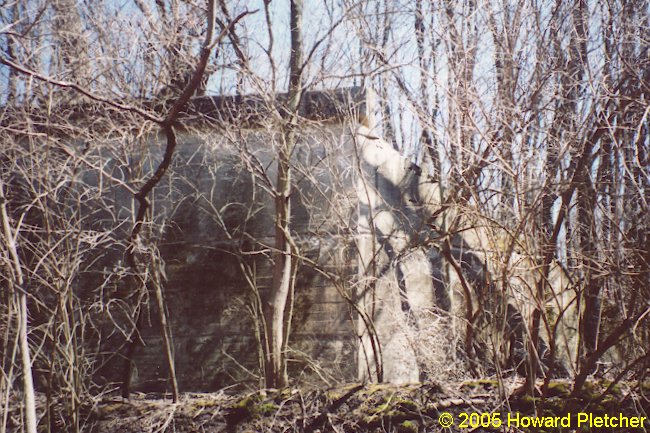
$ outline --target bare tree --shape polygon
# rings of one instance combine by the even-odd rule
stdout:
[[[410,313],[407,264],[416,256],[424,262],[439,304],[421,314],[451,327],[446,344],[454,344],[453,361],[478,376],[489,370],[524,373],[530,394],[544,377],[543,392],[554,375],[571,375],[577,394],[592,373],[628,378],[648,367],[649,317],[648,293],[649,109],[648,10],[644,1],[440,2],[315,2],[313,15],[297,0],[287,9],[265,0],[250,21],[242,4],[222,2],[147,1],[83,3],[15,0],[0,10],[0,139],[0,214],[3,226],[0,326],[3,352],[0,386],[4,430],[10,429],[8,412],[19,378],[24,391],[27,429],[34,432],[38,417],[31,388],[46,389],[46,423],[53,432],[67,419],[76,431],[81,431],[80,404],[100,370],[118,356],[124,360],[123,394],[127,396],[151,294],[161,328],[173,399],[178,398],[170,317],[165,300],[165,260],[160,241],[174,222],[156,206],[161,180],[190,182],[171,175],[177,147],[194,132],[185,120],[191,116],[191,98],[210,89],[235,95],[241,106],[223,118],[200,119],[218,132],[224,158],[235,155],[248,197],[229,197],[222,209],[197,186],[195,196],[226,237],[223,248],[236,257],[259,350],[258,367],[246,372],[270,388],[290,384],[288,360],[307,357],[293,338],[301,308],[298,282],[312,271],[328,281],[344,304],[362,355],[367,358],[365,376],[380,381],[387,377],[382,360],[387,340],[375,326],[381,312],[376,301],[380,290],[392,291],[409,345],[423,371],[428,357],[415,343],[428,323]],[[380,124],[338,134],[347,144],[327,149],[323,122],[303,115],[308,91],[360,85],[377,89]],[[325,264],[336,255],[324,247],[313,253],[295,215],[316,214],[325,203],[337,227],[310,219],[310,240],[338,236],[354,256],[367,247],[370,252],[357,266],[357,275],[333,271]],[[402,177],[367,177],[363,151],[382,136],[389,147],[381,150],[404,166],[389,166]],[[266,206],[272,208],[273,235],[255,233],[249,227]],[[374,202],[378,181],[396,194]],[[105,343],[119,339],[119,356],[101,353]],[[329,153],[343,153],[347,171],[329,162]],[[394,231],[381,232],[381,217],[397,220]],[[366,226],[370,246],[361,246],[359,222]],[[310,360],[310,368],[330,382],[335,380]],[[350,216],[355,199],[367,214]],[[265,141],[265,150],[250,148],[249,140]],[[404,184],[423,188],[404,192]],[[163,139],[163,152],[153,149]]]
[[[7,250],[6,252],[11,261],[11,265],[8,269],[10,277],[9,282],[9,288],[12,298],[12,305],[17,311],[18,338],[22,363],[22,371],[24,386],[26,432],[31,433],[37,432],[37,423],[34,386],[33,382],[31,357],[28,339],[29,326],[27,304],[27,294],[25,290],[22,268],[16,245],[15,228],[11,227],[6,205],[6,198],[4,192],[4,184],[0,182],[0,217],[3,228],[3,240]]]
[[[180,112],[204,81],[204,76],[212,51],[248,12],[243,12],[223,26],[215,38],[214,2],[207,2],[206,7],[188,6],[189,16],[205,16],[202,47],[190,44],[183,47],[186,52],[198,49],[198,59],[180,93],[172,95],[169,107],[161,111],[154,98],[161,84],[142,75],[137,81],[129,81],[130,65],[125,61],[110,70],[102,66],[119,58],[119,51],[128,38],[110,37],[105,31],[105,24],[127,26],[128,19],[124,13],[103,15],[111,6],[101,4],[93,14],[82,15],[79,4],[61,1],[51,6],[16,1],[10,15],[5,16],[3,35],[7,48],[0,59],[11,82],[3,111],[2,134],[7,144],[0,155],[3,182],[11,185],[10,198],[2,200],[6,264],[11,266],[13,278],[3,279],[3,292],[20,301],[2,320],[7,324],[2,347],[10,348],[12,320],[20,322],[15,342],[20,341],[28,430],[36,431],[32,378],[32,364],[47,393],[47,427],[54,430],[64,422],[76,431],[81,430],[80,405],[93,379],[97,350],[102,341],[102,331],[96,322],[107,320],[135,346],[139,340],[137,326],[141,311],[142,289],[147,288],[156,298],[163,334],[174,399],[178,398],[170,331],[162,291],[161,267],[156,257],[156,248],[141,236],[150,212],[148,195],[164,175],[171,161],[177,142],[174,129]],[[151,130],[149,122],[159,125],[167,140],[167,149],[156,170],[129,178],[107,171],[102,151],[127,160],[133,156],[123,152],[141,134],[147,135]],[[105,275],[100,292],[91,296],[77,285],[100,258],[103,247],[113,252],[126,249],[128,269],[116,267],[117,275]],[[124,215],[119,204],[105,202],[105,182],[133,195],[139,206],[133,217],[133,228],[127,238],[116,238],[115,234],[124,232]],[[128,283],[134,281],[134,305],[106,301],[102,288]],[[2,390],[4,408],[9,409],[13,379],[13,358],[3,358]],[[44,35],[50,26],[56,42],[46,58],[51,64],[34,61],[34,53],[49,43]],[[85,31],[107,42],[105,55],[92,58]],[[139,55],[152,62],[140,64],[141,70],[165,68],[150,57],[150,48],[144,45]],[[30,361],[28,338],[49,349]],[[132,316],[133,329],[125,330],[113,314]],[[66,421],[58,420],[57,407],[63,401]],[[114,226],[90,222],[99,216],[113,222]],[[99,130],[115,144],[100,145]],[[114,94],[121,91],[131,95],[127,100],[117,101]],[[99,210],[87,205],[88,199],[100,202]],[[135,32],[130,35],[138,40],[146,34]],[[97,184],[87,183],[88,177],[96,179]],[[150,99],[144,104],[138,99],[143,96]],[[156,34],[161,37],[165,29],[160,28]],[[127,379],[124,390],[128,396]]]
[[[376,80],[393,80],[396,86],[386,102],[406,108],[410,115],[392,116],[395,130],[404,129],[403,122],[415,122],[411,141],[421,140],[415,158],[433,141],[440,153],[441,207],[432,214],[445,216],[440,227],[454,246],[454,238],[463,237],[480,253],[489,268],[492,291],[481,294],[473,287],[462,284],[462,259],[450,275],[460,286],[449,293],[464,306],[466,349],[470,358],[485,350],[488,341],[495,351],[504,368],[527,364],[529,386],[540,373],[548,379],[562,370],[578,371],[577,390],[603,355],[626,339],[631,325],[646,312],[647,306],[633,306],[622,299],[636,300],[630,280],[603,277],[621,266],[612,264],[609,245],[619,245],[619,253],[647,266],[646,260],[617,241],[599,242],[601,230],[626,238],[626,215],[639,215],[610,194],[625,189],[626,177],[647,164],[644,158],[632,162],[621,145],[632,141],[639,145],[647,124],[642,102],[648,90],[642,79],[649,69],[640,33],[630,32],[633,21],[643,28],[648,16],[632,4],[606,5],[597,1],[572,4],[562,2],[546,7],[530,3],[493,2],[479,5],[471,2],[416,3],[411,7],[390,3],[377,16],[393,34],[387,45],[366,26],[357,26],[361,42],[390,54],[381,69],[370,72]],[[400,29],[409,15],[417,33],[414,42],[400,36]],[[603,321],[604,307],[617,305],[625,319]],[[510,313],[516,306],[527,322],[515,326]],[[494,332],[484,333],[484,317],[494,317]],[[482,227],[482,246],[470,235],[476,226]],[[641,189],[634,188],[641,209],[647,201]],[[635,138],[622,139],[623,131],[637,131]],[[646,143],[632,153],[646,155]],[[647,176],[632,182],[636,186],[647,183]],[[433,164],[424,168],[436,170],[435,153],[430,157]],[[407,72],[410,65],[417,65],[418,75]],[[535,272],[524,276],[521,264]],[[575,337],[566,332],[569,328],[580,329]],[[465,217],[455,221],[451,209]],[[638,119],[625,126],[622,119]],[[476,343],[466,338],[473,332]],[[489,316],[482,315],[490,307]]]
[[[291,156],[296,144],[296,130],[298,119],[298,110],[303,89],[302,77],[303,65],[302,19],[303,5],[301,0],[291,1],[290,24],[291,46],[288,99],[283,117],[285,119],[281,125],[282,137],[278,152],[277,178],[274,191],[275,205],[275,244],[273,279],[270,298],[264,312],[266,326],[265,335],[267,351],[265,365],[265,380],[268,387],[284,387],[287,383],[285,354],[289,331],[287,325],[291,318],[287,316],[287,304],[292,301],[294,287],[295,267],[293,256],[297,254],[295,243],[292,241],[290,224],[292,184]]]

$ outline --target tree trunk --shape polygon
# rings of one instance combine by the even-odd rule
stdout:
[[[37,433],[37,422],[35,404],[35,396],[32,373],[31,359],[28,340],[28,320],[27,297],[24,287],[24,282],[22,270],[15,242],[15,237],[10,227],[9,218],[6,208],[6,199],[4,193],[4,184],[0,178],[0,217],[3,228],[3,235],[11,261],[12,270],[10,278],[14,299],[18,307],[18,322],[19,326],[18,333],[21,356],[24,388],[23,387],[24,396],[26,433]]]
[[[264,313],[266,325],[266,350],[264,374],[267,387],[280,388],[286,386],[287,381],[285,345],[288,339],[290,318],[286,318],[287,307],[294,282],[293,265],[293,244],[290,231],[291,197],[291,154],[295,145],[298,110],[302,93],[303,44],[302,37],[302,19],[303,7],[302,0],[291,1],[290,32],[291,36],[290,76],[288,101],[283,118],[283,133],[278,154],[278,163],[275,194],[275,245],[273,279],[270,298],[266,304]]]
[[[287,379],[286,372],[286,361],[283,349],[283,343],[285,339],[285,312],[292,283],[292,262],[289,226],[291,182],[290,155],[289,148],[290,142],[284,141],[279,156],[275,205],[275,258],[271,297],[266,307],[265,317],[267,329],[268,350],[265,369],[266,387],[279,388],[286,386]]]

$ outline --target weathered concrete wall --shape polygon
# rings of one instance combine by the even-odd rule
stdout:
[[[457,274],[450,272],[441,247],[444,236],[451,235],[451,255],[459,263],[464,277],[472,286],[471,298],[487,296],[486,292],[500,285],[498,239],[499,235],[480,218],[463,217],[455,235],[443,230],[460,210],[451,207],[432,221],[430,216],[439,210],[442,198],[439,185],[380,138],[372,127],[372,95],[356,90],[351,96],[352,110],[335,109],[328,120],[304,121],[293,158],[292,234],[304,258],[298,270],[290,349],[290,375],[306,382],[329,382],[359,379],[399,383],[419,381],[427,371],[425,351],[453,352],[443,333],[463,333],[461,318],[468,299]],[[179,146],[171,169],[156,190],[152,202],[153,228],[148,235],[156,238],[165,264],[165,292],[171,320],[179,385],[184,391],[207,391],[256,380],[259,354],[251,298],[259,295],[264,300],[271,283],[271,254],[274,230],[271,190],[274,181],[279,131],[270,123],[265,123],[254,101],[243,105],[255,109],[241,110],[234,100],[215,101],[213,110],[197,109],[203,116],[196,133],[188,130],[179,136]],[[158,391],[169,389],[162,339],[152,300],[142,333],[143,347],[137,348],[133,381],[135,389]],[[530,260],[514,255],[510,257],[508,285],[512,298],[502,298],[503,306],[526,320],[531,314],[531,291],[536,279]],[[123,207],[117,210],[120,220],[128,221],[134,210],[130,192],[116,188],[111,201]],[[162,144],[156,136],[150,140],[150,154],[142,153],[143,168],[151,170],[162,154]],[[557,331],[565,335],[560,357],[568,360],[575,345],[570,324],[564,323]],[[121,359],[114,356],[102,371],[108,381],[120,379]],[[328,113],[328,104],[318,97],[307,97],[305,112]],[[557,312],[570,305],[570,300],[549,293],[549,308]],[[552,291],[566,287],[559,269],[554,269]],[[118,161],[107,161],[106,168],[115,170],[114,176],[126,176]],[[226,128],[215,128],[211,121],[243,123]],[[126,237],[131,226],[125,224],[117,235]],[[113,337],[106,349],[113,350],[118,337]],[[511,331],[523,339],[523,327]],[[498,307],[492,306],[488,317],[495,317]],[[570,310],[562,320],[568,322],[574,315]]]
[[[506,256],[502,243],[509,239],[506,232],[490,221],[489,216],[470,216],[453,205],[441,212],[442,194],[437,183],[402,156],[370,129],[361,127],[357,135],[363,169],[357,187],[360,202],[359,233],[360,243],[359,270],[364,289],[360,296],[365,309],[372,316],[382,351],[383,380],[391,382],[411,382],[421,380],[427,351],[451,352],[455,350],[441,333],[436,340],[428,341],[429,347],[422,347],[422,330],[431,314],[449,313],[451,329],[462,332],[466,328],[462,320],[454,325],[455,317],[467,317],[468,296],[474,316],[478,307],[484,309],[483,320],[496,321],[482,325],[492,326],[491,344],[510,346],[511,359],[505,360],[514,369],[526,360],[525,333],[535,306],[536,283],[542,279],[541,270],[532,259],[513,251]],[[574,294],[568,289],[569,281],[559,265],[553,264],[545,299],[547,317],[553,322],[541,329],[544,342],[551,340],[548,329],[555,333],[556,351],[555,356],[562,369],[574,367],[577,344],[577,317]],[[377,364],[372,347],[370,333],[359,323],[363,341],[359,356],[359,374],[361,379],[378,380]],[[453,270],[443,248],[449,238],[449,254],[462,270],[462,276]],[[462,288],[461,277],[469,284],[470,292]],[[475,323],[476,338],[480,338],[480,323]],[[494,335],[494,329],[503,329],[503,335]],[[457,225],[451,231],[448,227],[453,220]],[[545,347],[540,347],[540,357],[544,358]]]
[[[410,329],[410,315],[417,314],[412,310],[432,308],[439,304],[435,296],[436,292],[433,270],[426,252],[415,247],[423,245],[435,233],[426,222],[421,193],[425,194],[424,200],[434,201],[435,185],[419,174],[419,168],[411,164],[370,129],[360,128],[357,138],[364,175],[359,177],[357,186],[360,204],[359,226],[360,252],[359,261],[360,279],[364,283],[360,296],[363,306],[372,318],[381,345],[383,378],[378,377],[376,353],[372,350],[369,331],[360,322],[360,333],[365,337],[358,357],[360,379],[383,380],[396,383],[413,382],[420,380],[416,354],[419,341],[413,341]],[[444,298],[444,288],[439,294]]]
[[[153,207],[163,231],[159,249],[166,263],[165,295],[168,302],[180,388],[187,390],[213,390],[242,381],[256,380],[249,372],[257,371],[258,347],[251,308],[255,288],[264,300],[271,284],[272,266],[268,249],[273,242],[273,199],[266,189],[264,177],[275,180],[275,156],[272,131],[246,130],[230,134],[209,133],[182,136],[173,169],[168,173],[168,179],[156,189]],[[295,188],[292,204],[292,234],[303,256],[344,279],[354,278],[356,271],[355,255],[346,250],[352,243],[356,212],[356,201],[349,148],[349,133],[343,124],[324,128],[309,128],[302,132],[293,161]],[[297,273],[296,295],[291,338],[291,375],[309,381],[315,376],[312,364],[340,380],[351,380],[357,372],[349,361],[357,351],[353,320],[345,303],[331,282],[324,278],[309,264],[303,263]],[[137,348],[133,381],[136,389],[159,390],[166,386],[167,376],[162,339],[156,316],[153,315],[141,334],[146,347]],[[251,172],[252,164],[264,169],[264,175],[256,178]],[[245,277],[242,266],[248,267],[254,288]]]
[[[156,245],[164,262],[164,289],[170,318],[179,388],[186,391],[208,391],[257,380],[259,350],[255,321],[258,295],[263,303],[271,286],[274,225],[274,202],[271,192],[276,177],[277,149],[282,138],[265,101],[252,97],[240,98],[204,98],[194,103],[187,113],[191,127],[180,133],[173,164],[151,196],[151,224],[143,229],[144,245]],[[291,226],[293,238],[303,258],[298,267],[290,342],[289,375],[304,382],[330,382],[353,380],[356,376],[357,337],[354,313],[341,293],[351,294],[357,272],[355,238],[358,208],[355,185],[357,161],[352,137],[359,124],[373,121],[371,94],[357,88],[333,92],[306,92],[301,108],[303,119],[292,158],[293,182]],[[102,165],[115,181],[103,187],[105,202],[111,204],[110,212],[95,211],[97,228],[113,227],[117,238],[127,239],[135,206],[131,192],[120,183],[130,184],[133,174],[152,173],[164,150],[164,140],[159,136],[140,139],[147,145],[125,151],[129,160],[108,152]],[[161,329],[152,292],[140,334],[144,345],[136,348],[132,382],[134,390],[157,391],[170,390]],[[106,362],[97,374],[108,382],[122,380],[124,335],[110,331],[111,335],[103,337]],[[116,292],[109,303],[118,322],[127,320],[120,306],[135,302],[137,295],[129,292],[135,285],[127,278],[104,290]],[[113,251],[96,263],[117,273],[127,271],[122,251]],[[89,170],[88,183],[100,183],[99,178]],[[89,285],[98,285],[102,280],[89,278]]]

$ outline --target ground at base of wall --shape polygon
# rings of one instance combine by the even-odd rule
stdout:
[[[588,382],[578,397],[570,397],[571,384],[567,382],[552,382],[544,397],[530,397],[521,393],[523,383],[519,380],[502,381],[483,379],[441,386],[433,383],[402,385],[350,384],[328,389],[302,389],[266,390],[234,395],[224,393],[186,394],[177,403],[147,395],[135,395],[129,400],[106,397],[94,401],[86,406],[81,417],[82,431],[95,433],[212,432],[238,433],[287,432],[376,432],[407,433],[509,431],[553,432],[574,431],[614,432],[649,431],[650,384],[626,383],[612,385],[607,381]],[[632,428],[641,421],[646,429]],[[454,422],[450,427],[444,429],[445,422]],[[628,428],[616,428],[626,422]]]

